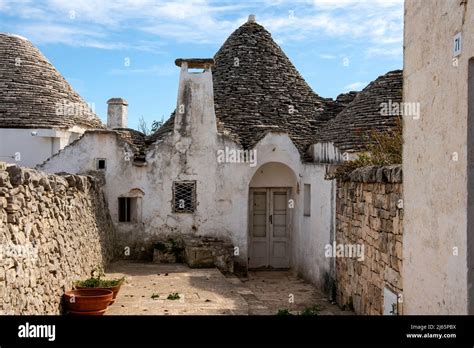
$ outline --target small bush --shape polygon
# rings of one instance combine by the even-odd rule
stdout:
[[[369,144],[365,153],[361,153],[356,160],[346,162],[339,167],[333,177],[340,178],[358,168],[369,166],[388,166],[402,163],[403,143],[403,127],[401,118],[398,118],[396,124],[392,129],[385,131],[380,131],[372,130],[369,135]]]
[[[279,309],[277,313],[277,315],[282,316],[288,315],[292,315],[288,309]]]
[[[319,313],[321,309],[318,305],[314,305],[314,306],[306,308],[299,314],[302,315],[308,315],[310,316],[319,315]]]
[[[90,278],[85,280],[79,281],[77,281],[73,284],[77,287],[92,288],[108,288],[120,285],[124,282],[125,278],[126,277],[122,277],[122,278],[108,280],[97,278]]]
[[[120,285],[125,281],[125,277],[114,279],[107,280],[102,278],[105,274],[103,268],[100,266],[98,266],[91,271],[91,277],[87,279],[74,282],[74,287],[93,288],[108,288]]]
[[[178,300],[180,299],[180,295],[177,293],[171,293],[173,294],[169,294],[167,298],[169,300]]]
[[[155,249],[161,252],[166,252],[168,248],[167,247],[164,243],[160,242],[157,242],[153,245],[154,249]]]
[[[163,253],[169,253],[175,255],[177,263],[178,262],[183,262],[183,256],[184,248],[182,240],[178,238],[174,239],[172,238],[168,238],[167,241],[160,241],[153,244],[153,248]]]

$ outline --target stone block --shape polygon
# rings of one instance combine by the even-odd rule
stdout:
[[[177,262],[177,258],[175,254],[165,252],[155,249],[153,251],[153,263],[175,263]]]
[[[216,238],[206,237],[184,237],[184,244],[185,254],[184,252],[185,262],[192,268],[205,268],[216,267],[224,273],[233,273],[234,269],[233,260],[233,246],[229,243]]]
[[[14,186],[22,185],[23,184],[25,180],[25,176],[24,172],[21,167],[14,165],[12,166],[8,166],[6,169],[9,175],[10,179],[10,183]]]
[[[390,267],[397,271],[398,272],[400,272],[400,269],[399,265],[398,260],[396,257],[392,256],[390,256]]]
[[[12,185],[10,184],[10,180],[8,172],[2,171],[0,173],[0,187],[12,188]]]
[[[403,247],[402,243],[398,241],[396,241],[395,244],[395,252],[394,254],[397,258],[402,259],[402,255]]]
[[[384,273],[384,280],[390,284],[391,285],[399,289],[401,288],[401,278],[400,273],[393,269],[389,267],[386,267]]]
[[[378,241],[378,248],[381,253],[388,253],[388,234],[384,232],[379,234],[380,237]]]
[[[379,231],[381,228],[382,224],[380,218],[371,216],[369,219],[369,224],[370,228],[376,231]]]
[[[185,255],[186,263],[192,268],[210,268],[214,267],[214,258],[213,251],[209,247],[195,246],[186,246],[185,251]]]
[[[5,280],[7,284],[7,285],[12,286],[10,285],[14,284],[16,277],[16,270],[13,268],[6,270]]]
[[[375,197],[374,205],[376,209],[377,208],[382,209],[387,207],[387,200],[388,200],[386,195],[382,194],[376,194]]]
[[[390,256],[385,252],[381,252],[380,254],[380,258],[381,262],[382,262],[387,265],[390,265]]]
[[[392,220],[382,219],[381,222],[381,229],[383,232],[392,233],[393,231],[393,222]]]

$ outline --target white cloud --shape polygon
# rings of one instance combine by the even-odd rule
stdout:
[[[390,1],[336,0],[315,0],[313,8],[298,11],[294,9],[294,17],[279,15],[275,17],[265,18],[263,22],[275,33],[282,32],[293,34],[297,32],[306,33],[305,37],[318,33],[335,37],[345,37],[353,39],[364,38],[373,42],[390,43],[401,43],[403,35],[403,2],[396,0]]]
[[[313,0],[313,4],[318,7],[329,7],[331,8],[338,7],[361,6],[386,6],[399,5],[403,5],[404,0]]]
[[[22,25],[21,32],[23,36],[32,41],[39,44],[54,43],[60,43],[78,46],[100,45],[98,39],[103,38],[105,35],[93,30],[71,26],[51,24],[34,24],[30,25]]]
[[[403,48],[401,47],[396,47],[392,48],[388,47],[370,47],[366,52],[367,57],[372,58],[370,57],[378,56],[382,56],[401,57],[403,54]]]
[[[141,74],[161,76],[168,76],[173,75],[178,73],[179,69],[173,65],[169,64],[170,65],[163,66],[155,65],[151,67],[147,68],[127,68],[125,67],[121,69],[112,69],[108,72],[112,75],[120,75],[137,74]]]
[[[253,2],[237,2],[209,0],[107,0],[46,0],[42,2],[31,2],[31,0],[0,0],[0,9],[8,15],[28,19],[27,24],[30,28],[39,27],[49,38],[41,37],[33,32],[33,36],[40,42],[55,42],[88,45],[94,47],[112,48],[131,47],[125,38],[132,31],[144,32],[159,37],[180,42],[205,43],[222,43],[229,34],[245,21],[249,13],[255,13],[259,22],[272,32],[274,38],[281,43],[290,43],[296,41],[314,40],[322,37],[364,41],[378,48],[401,46],[403,34],[403,0],[336,0],[288,1],[260,0]],[[19,34],[25,34],[24,25],[18,25]],[[71,19],[71,10],[74,15]]]
[[[318,56],[322,59],[331,60],[339,58],[335,55],[329,54],[321,54]]]
[[[363,89],[367,86],[367,83],[365,82],[355,82],[351,84],[345,86],[344,89],[345,92],[354,91],[359,91]]]

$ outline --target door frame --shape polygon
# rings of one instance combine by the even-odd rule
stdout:
[[[286,192],[288,201],[292,199],[293,189],[292,187],[262,187],[260,188],[249,188],[248,212],[248,234],[247,232],[248,244],[247,252],[248,258],[248,265],[249,269],[258,270],[272,270],[287,269],[291,268],[293,239],[293,216],[292,211],[295,209],[290,209],[288,204],[286,204],[287,227],[288,259],[288,268],[273,268],[271,265],[271,243],[273,231],[272,223],[270,223],[270,215],[273,215],[273,192]],[[252,255],[253,227],[253,197],[254,192],[264,192],[267,194],[266,205],[266,236],[268,248],[267,249],[267,265],[265,266],[254,268],[250,268],[250,256]]]

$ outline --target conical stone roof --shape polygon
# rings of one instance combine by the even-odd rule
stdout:
[[[340,112],[345,105],[333,100],[323,98],[314,93],[279,46],[275,43],[270,34],[264,27],[253,21],[249,21],[234,31],[215,55],[215,65],[212,70],[213,78],[215,109],[219,133],[228,135],[245,148],[251,148],[269,132],[278,132],[287,133],[303,156],[319,128],[326,122]],[[155,134],[148,138],[148,143],[155,141],[173,129],[174,120],[172,116]]]
[[[281,132],[286,132],[301,152],[305,151],[316,130],[324,123],[334,115],[328,112],[327,100],[314,93],[279,46],[273,40],[270,33],[262,26],[254,22],[249,21],[234,31],[214,57],[215,61],[213,72],[214,93],[216,116],[225,130],[236,136],[236,140],[246,148],[254,146],[268,131]]]
[[[393,105],[401,105],[402,100],[403,78],[403,70],[395,70],[379,77],[358,94],[352,102],[340,113],[323,127],[319,131],[313,142],[316,143],[327,143],[331,142],[342,152],[355,152],[365,150],[367,146],[371,141],[369,135],[372,130],[381,131],[385,131],[394,127],[399,116],[394,113],[384,112],[384,106]]]
[[[0,128],[67,128],[75,126],[86,128],[105,128],[100,120],[83,100],[38,49],[27,40],[15,35],[0,33]]]

